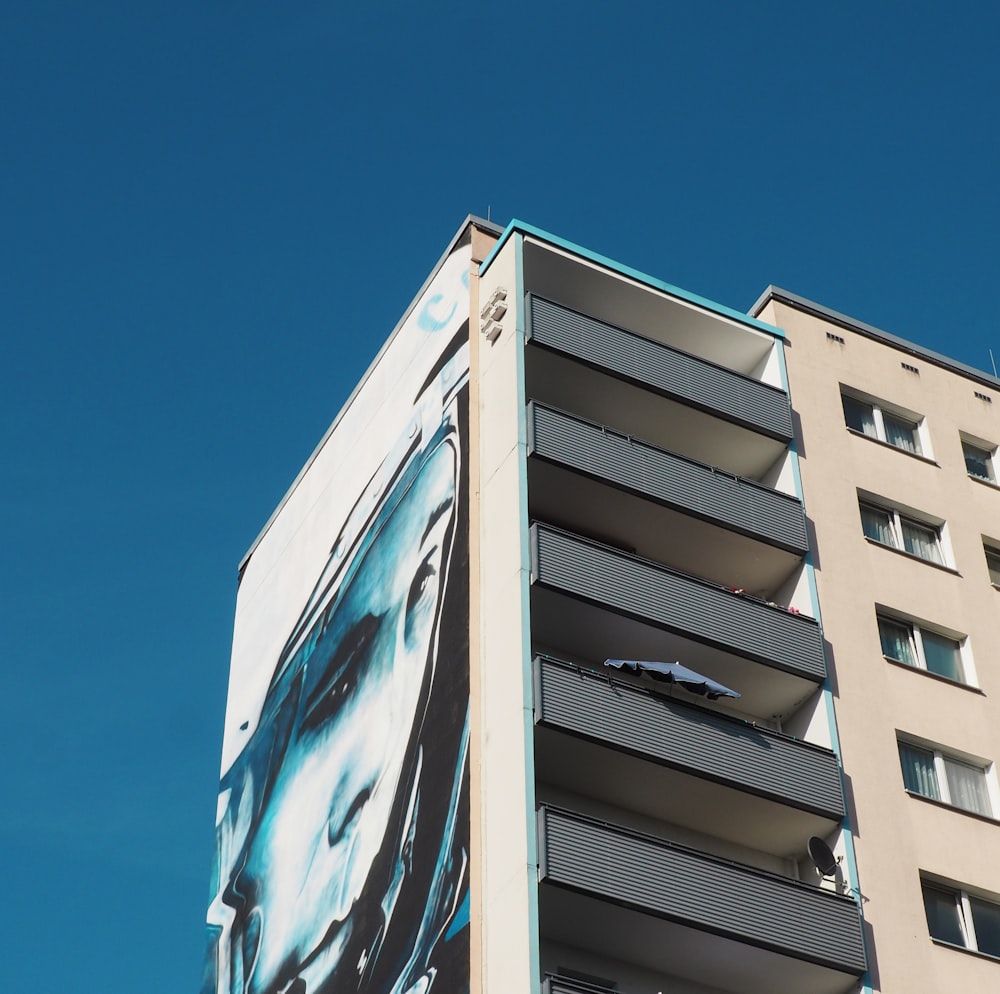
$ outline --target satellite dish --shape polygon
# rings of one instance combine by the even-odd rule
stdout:
[[[810,858],[822,876],[827,877],[837,875],[838,861],[828,844],[821,838],[814,836],[808,840],[808,850]]]

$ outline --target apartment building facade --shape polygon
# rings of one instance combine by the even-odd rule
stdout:
[[[990,989],[995,872],[973,872],[996,831],[987,651],[992,584],[1000,575],[1000,529],[988,526],[995,486],[989,412],[995,381],[906,351],[888,336],[842,327],[830,313],[772,288],[748,317],[516,221],[505,229],[468,219],[241,565],[227,715],[204,994],[305,994],[547,991],[551,994],[837,994],[865,990]],[[942,417],[906,376],[931,384]],[[911,489],[895,464],[913,464],[919,479]],[[967,985],[942,983],[950,962]]]
[[[482,679],[482,967],[485,990],[522,990],[545,974],[554,993],[589,985],[626,991],[843,991],[853,989],[864,965],[857,905],[846,887],[806,880],[799,859],[812,835],[845,852],[843,808],[801,502],[798,498],[791,414],[783,378],[781,332],[604,261],[525,226],[512,227],[482,266],[477,290],[485,306],[504,289],[518,307],[480,354],[482,569],[478,628]],[[602,664],[608,659],[678,662],[740,694],[710,703],[681,689],[661,694],[646,681],[621,679]]]
[[[844,771],[853,810],[854,836],[873,983],[883,991],[987,991],[1000,986],[1000,813],[993,765],[1000,752],[1000,671],[997,666],[1000,499],[993,462],[1000,431],[1000,384],[996,379],[786,292],[770,287],[751,311],[784,328],[792,405],[801,423],[799,465],[816,554],[814,566],[833,681]]]

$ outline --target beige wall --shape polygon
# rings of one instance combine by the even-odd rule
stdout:
[[[478,844],[478,905],[482,994],[520,994],[539,989],[536,918],[537,862],[534,850],[534,795],[531,700],[525,680],[530,653],[528,615],[529,568],[526,531],[525,444],[519,426],[524,422],[523,331],[517,324],[519,312],[515,236],[508,240],[479,282],[478,297],[484,303],[498,286],[506,288],[508,309],[500,336],[492,344],[480,335],[478,308],[474,313],[472,333],[477,342],[478,489],[478,564],[478,617],[473,619],[478,650],[472,653],[473,681],[473,802],[480,806],[473,818],[473,845]]]
[[[759,317],[784,329],[791,400],[796,413],[800,466],[808,519],[815,530],[817,583],[825,635],[832,647],[833,691],[849,800],[855,809],[857,862],[865,916],[874,937],[873,976],[875,990],[913,994],[1000,989],[1000,965],[934,944],[929,937],[920,893],[920,871],[1000,895],[1000,824],[914,798],[904,792],[896,744],[898,730],[985,760],[1000,760],[1000,668],[995,647],[1000,643],[1000,592],[989,583],[981,535],[1000,535],[1000,489],[968,478],[958,433],[1000,442],[1000,395],[969,378],[776,301],[770,301]],[[875,603],[968,637],[981,693],[886,661],[880,651]],[[951,548],[951,569],[941,569],[866,541],[861,533],[858,489],[945,521],[946,544]],[[924,416],[932,459],[921,459],[847,430],[841,404],[840,384]],[[993,396],[993,404],[975,397],[975,391]],[[844,339],[844,344],[827,337],[828,330]],[[918,367],[918,375],[900,364]]]
[[[470,445],[469,461],[470,483],[470,619],[470,878],[470,992],[480,994],[482,987],[482,963],[483,929],[481,876],[482,872],[482,777],[481,720],[482,682],[479,662],[481,649],[479,600],[481,551],[479,538],[481,517],[479,477],[480,471],[480,447],[478,443],[481,422],[479,411],[481,401],[479,379],[481,359],[478,327],[480,306],[479,291],[479,267],[496,242],[496,238],[473,227],[470,275],[470,414],[469,438],[477,443]]]

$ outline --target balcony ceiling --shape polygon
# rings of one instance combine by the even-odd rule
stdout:
[[[530,517],[626,549],[689,574],[723,585],[769,596],[801,565],[796,555],[722,527],[634,495],[564,468],[531,458],[528,468]]]
[[[528,397],[577,414],[668,450],[754,480],[760,480],[786,451],[785,445],[780,441],[682,403],[667,398],[566,357],[529,344],[526,354],[526,393]]]
[[[566,790],[771,855],[797,859],[806,855],[806,844],[811,835],[827,836],[837,826],[837,821],[628,754],[598,743],[544,727],[536,727],[535,766],[538,780]],[[676,695],[683,698],[685,692],[677,690]]]
[[[559,249],[527,238],[524,245],[523,266],[525,289],[564,305],[748,375],[753,373],[773,348],[772,336],[684,300],[651,288]]]

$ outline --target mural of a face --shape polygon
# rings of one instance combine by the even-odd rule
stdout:
[[[336,548],[331,561],[345,555],[344,572],[326,606],[312,609],[317,616],[291,663],[272,686],[270,707],[296,711],[279,757],[271,746],[266,802],[251,833],[233,889],[246,903],[241,912],[243,990],[248,994],[316,990],[338,968],[346,949],[359,941],[356,907],[386,846],[400,847],[400,831],[389,826],[412,817],[413,786],[403,782],[415,760],[412,744],[433,674],[436,638],[454,528],[459,453],[447,433],[418,457],[396,484],[353,553]],[[342,964],[357,976],[359,963]],[[382,915],[391,912],[382,893]]]
[[[397,330],[244,564],[237,610],[217,825],[217,847],[202,994],[429,994],[467,994],[469,986],[469,511],[469,242],[451,252]]]

